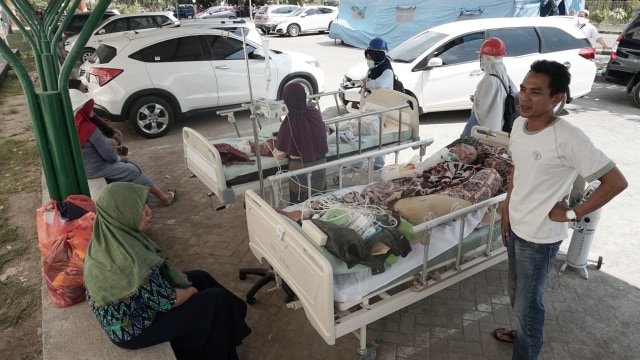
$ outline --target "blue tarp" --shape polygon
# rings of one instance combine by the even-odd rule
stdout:
[[[397,0],[341,0],[339,6],[339,14],[337,18],[331,25],[329,36],[355,47],[366,48],[371,38],[380,37],[386,40],[390,50],[412,36],[434,26],[460,20],[478,18],[490,18],[520,16],[540,16],[541,9],[546,9],[548,0]],[[568,13],[569,9],[579,10],[583,8],[585,0],[555,0],[561,11],[561,15]]]

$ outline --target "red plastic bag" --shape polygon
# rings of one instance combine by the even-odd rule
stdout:
[[[44,259],[44,274],[49,296],[53,304],[57,307],[66,307],[83,301],[85,297],[85,289],[83,285],[82,269],[86,253],[92,234],[93,225],[95,220],[95,203],[89,198],[83,195],[72,195],[66,200],[86,209],[93,209],[79,218],[69,221],[63,218],[58,210],[55,199],[50,201],[37,210],[37,223],[39,247]]]

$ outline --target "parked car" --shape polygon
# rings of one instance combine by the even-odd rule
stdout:
[[[306,6],[296,10],[290,14],[278,20],[275,26],[272,26],[272,31],[280,35],[287,35],[293,37],[297,36],[302,33],[323,32],[328,31],[331,24],[338,14],[338,8],[326,6]]]
[[[95,111],[115,121],[129,120],[135,131],[145,138],[159,138],[169,131],[176,120],[199,112],[237,106],[249,102],[247,67],[242,39],[228,31],[195,27],[180,28],[130,34],[104,40],[96,51],[96,56],[90,59],[86,79],[91,97],[96,103]],[[252,41],[246,41],[246,50],[249,60],[248,64],[254,98],[281,99],[284,86],[292,82],[302,83],[310,94],[324,91],[325,76],[317,60],[307,55],[271,50],[266,53],[260,44]],[[265,56],[269,56],[270,82],[265,77]]]
[[[141,13],[133,13],[113,16],[104,21],[96,28],[83,49],[81,55],[81,62],[84,62],[94,55],[95,50],[103,40],[111,37],[120,35],[127,32],[134,32],[166,27],[175,27],[180,26],[180,21],[175,18],[171,12],[145,12]],[[67,39],[64,43],[66,52],[70,52],[79,36],[75,35]]]
[[[174,16],[178,19],[191,19],[195,17],[196,13],[196,9],[194,5],[190,4],[180,4],[179,3],[177,13],[175,10],[174,12]]]
[[[268,34],[279,19],[290,14],[294,11],[299,8],[299,6],[293,5],[266,5],[259,8],[256,13],[254,18],[254,22],[257,28],[261,29],[264,34]]]
[[[388,53],[395,73],[404,86],[405,92],[415,97],[418,101],[421,113],[470,109],[472,104],[469,100],[484,72],[480,69],[478,51],[484,40],[490,37],[500,38],[505,44],[506,52],[504,63],[511,78],[516,84],[520,84],[533,62],[540,59],[554,60],[564,64],[569,68],[572,76],[569,92],[564,98],[567,103],[574,97],[580,97],[590,92],[596,74],[595,50],[579,28],[575,17],[543,17],[491,18],[460,21],[437,26],[420,33],[402,43]],[[360,80],[366,76],[367,66],[364,60],[347,71],[340,85],[340,94],[346,106],[349,102],[357,103],[360,98]],[[556,109],[558,113],[564,106],[564,100]]]
[[[232,7],[228,6],[215,6],[207,9],[195,15],[196,20],[197,19],[222,18],[234,19],[237,17],[235,11]]]
[[[604,75],[606,81],[626,86],[627,93],[632,93],[635,104],[640,108],[640,8],[633,9],[637,14],[633,20],[629,23],[618,37],[611,53]]]
[[[77,13],[73,14],[71,19],[69,23],[65,29],[63,33],[62,39],[65,40],[75,35],[79,34],[86,24],[89,17],[92,13],[91,10],[87,12]],[[120,14],[116,11],[112,10],[108,10],[104,12],[101,22],[108,18]]]
[[[260,32],[253,23],[245,21],[244,19],[215,19],[194,19],[194,21],[189,21],[182,24],[182,28],[189,27],[196,27],[214,29],[219,29],[231,32],[232,33],[239,37],[245,36],[246,39],[255,43],[262,44],[262,37]]]

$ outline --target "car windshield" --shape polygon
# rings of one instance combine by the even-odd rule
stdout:
[[[405,62],[410,63],[434,45],[446,37],[447,35],[431,31],[427,31],[416,35],[405,41],[390,51],[388,54],[391,59],[398,62]]]

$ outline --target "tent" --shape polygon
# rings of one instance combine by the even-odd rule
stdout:
[[[560,15],[568,14],[570,9],[577,11],[584,8],[584,0],[450,0],[446,1],[438,0],[341,0],[339,6],[339,15],[331,24],[329,34],[330,38],[341,40],[345,44],[365,49],[372,38],[380,37],[386,40],[390,50],[412,36],[434,26],[450,22],[476,18],[492,18],[522,16],[543,16],[548,13],[554,2],[558,8]]]

